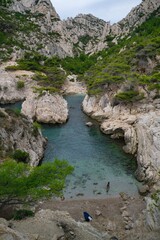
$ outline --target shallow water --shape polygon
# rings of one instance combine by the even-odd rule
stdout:
[[[125,192],[131,195],[137,193],[137,183],[133,175],[136,168],[133,156],[125,154],[122,149],[122,145],[100,132],[98,124],[84,114],[81,110],[81,104],[83,99],[83,95],[74,95],[66,97],[69,107],[69,119],[67,123],[62,125],[43,125],[43,135],[48,138],[48,143],[43,162],[52,161],[56,157],[59,159],[65,159],[69,161],[69,163],[75,167],[73,174],[67,178],[66,187],[64,194],[65,198],[102,198],[107,196],[115,196],[119,194],[119,192]],[[84,124],[89,121],[94,123],[93,127],[88,127]],[[108,180],[110,183],[110,189],[108,193],[106,191],[106,187]]]

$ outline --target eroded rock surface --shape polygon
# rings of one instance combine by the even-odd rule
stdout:
[[[32,93],[28,96],[26,100],[22,105],[22,113],[28,117],[28,118],[33,119],[39,122],[48,123],[64,123],[67,121],[68,115],[68,109],[66,100],[61,96],[58,94],[49,94],[49,93],[44,91],[44,92],[42,96],[38,96],[38,94]]]
[[[0,154],[2,158],[6,156],[7,153],[15,152],[16,148],[29,153],[30,160],[29,163],[32,167],[38,165],[44,154],[45,144],[46,146],[46,141],[39,130],[33,126],[33,123],[31,122],[25,117],[14,112],[15,111],[7,110],[5,111],[4,109],[0,108]]]

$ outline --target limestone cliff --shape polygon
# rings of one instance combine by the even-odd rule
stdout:
[[[109,91],[103,95],[98,97],[96,96],[86,96],[83,102],[83,108],[84,112],[91,116],[99,121],[101,125],[101,129],[105,134],[109,134],[113,138],[123,138],[125,142],[124,150],[128,153],[135,154],[137,155],[137,160],[138,164],[137,175],[138,179],[143,181],[156,182],[159,180],[159,174],[160,164],[159,153],[160,155],[159,136],[160,131],[159,118],[160,115],[159,110],[160,108],[159,99],[155,99],[155,100],[148,98],[148,101],[144,100],[130,104],[121,103],[117,105],[113,106],[113,99],[114,94]]]
[[[9,110],[5,110],[1,108],[0,111],[0,158],[2,159],[9,154],[13,153],[16,149],[20,149],[21,150],[29,153],[29,157],[30,159],[29,163],[31,166],[35,166],[39,164],[39,162],[42,158],[44,153],[44,149],[46,144],[46,140],[43,138],[41,133],[38,129],[34,127],[33,123],[31,122],[25,117],[13,111]]]
[[[58,18],[59,20],[59,17],[51,3],[50,0],[28,0],[20,0],[22,1],[13,0],[9,6],[9,9],[12,11],[23,13],[25,13],[27,11],[31,11],[33,13],[38,13],[46,15],[47,19],[50,21],[52,20],[50,19]]]
[[[118,26],[119,24],[121,28],[123,33],[126,33],[131,31],[135,28],[143,23],[147,19],[149,15],[155,11],[160,5],[160,1],[158,0],[143,0],[142,3],[137,6],[131,10],[129,14],[119,22],[118,21]]]

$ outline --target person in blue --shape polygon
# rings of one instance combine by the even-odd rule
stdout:
[[[84,212],[83,211],[84,219],[88,222],[89,222],[93,220],[93,218],[88,214],[90,213]]]

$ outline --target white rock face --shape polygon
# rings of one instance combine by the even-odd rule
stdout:
[[[133,126],[126,123],[120,120],[116,120],[110,119],[112,120],[104,121],[101,125],[101,127],[100,127],[103,132],[108,135],[111,135],[112,138],[116,138],[116,139],[120,138],[124,138],[125,144],[126,144],[123,148],[126,153],[134,154],[136,152],[137,148],[137,139],[136,132]]]
[[[144,179],[156,181],[158,177],[160,169],[160,113],[159,111],[157,112],[152,112],[143,115],[137,119],[136,128],[138,144],[137,155],[138,168],[138,172],[137,172],[140,178],[140,179]]]
[[[109,99],[107,94],[106,94],[101,97],[91,96],[86,95],[82,104],[83,109],[85,113],[86,113],[93,118],[97,119],[98,120],[102,120],[102,119],[107,117],[108,113],[110,116],[112,109],[110,105]]]
[[[59,17],[54,8],[50,0],[38,0],[40,1],[32,0],[23,0],[19,1],[17,0],[13,0],[12,4],[10,6],[10,10],[16,11],[19,12],[24,12],[28,10],[31,10],[32,13],[38,12],[49,16],[50,17],[59,18]]]
[[[30,93],[26,100],[22,105],[22,113],[31,119],[33,119],[39,122],[48,123],[64,123],[67,121],[68,115],[68,109],[66,100],[61,96],[57,94],[52,95],[47,92],[44,92],[44,95],[39,97],[38,94]]]

